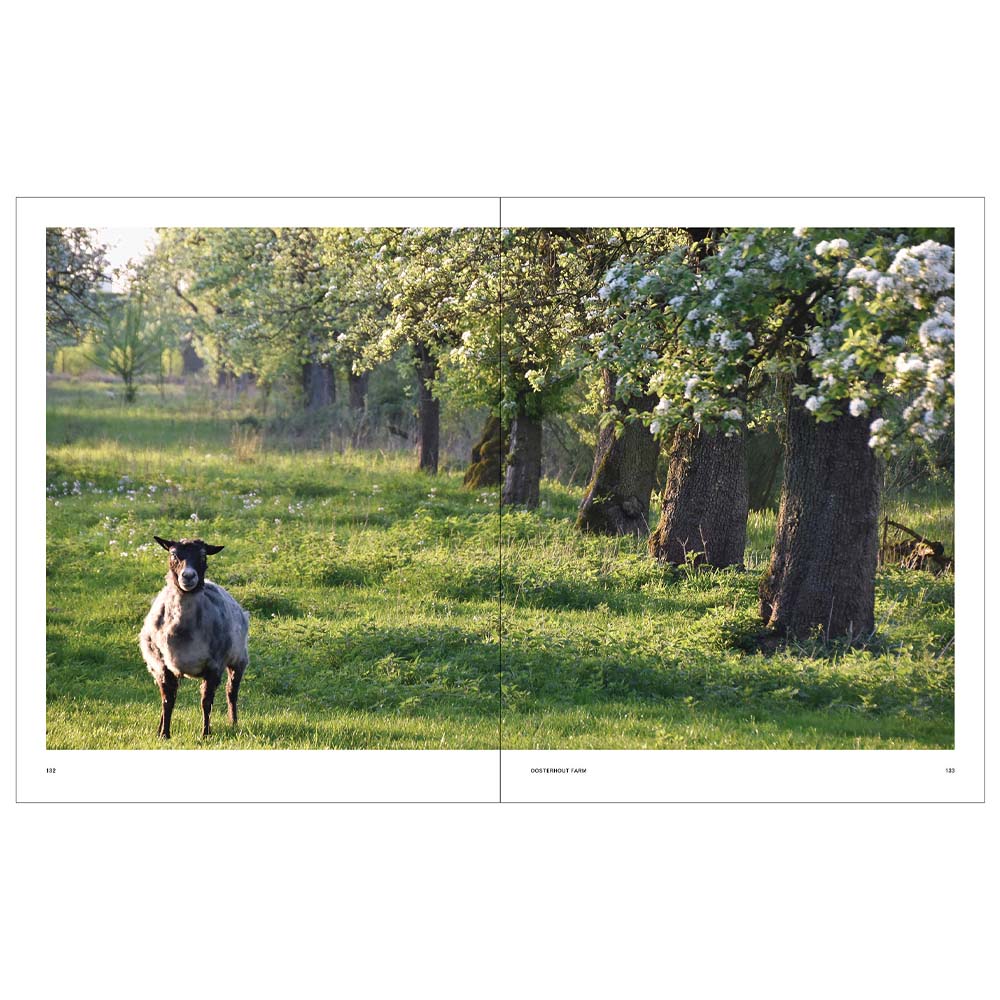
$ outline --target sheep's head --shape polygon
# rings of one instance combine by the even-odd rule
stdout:
[[[169,571],[178,587],[185,592],[195,592],[203,587],[207,571],[207,556],[216,554],[225,547],[210,545],[199,539],[182,539],[174,542],[154,535],[154,540],[169,552]]]

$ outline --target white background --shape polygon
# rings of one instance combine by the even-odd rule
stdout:
[[[13,670],[9,671],[2,817],[8,982],[52,995],[99,985],[103,995],[161,997],[185,988],[265,996],[333,991],[348,995],[563,996],[963,997],[983,995],[995,980],[990,901],[996,898],[995,738],[987,743],[987,805],[706,806],[13,806]],[[995,40],[973,3],[880,3],[853,9],[783,3],[691,5],[506,2],[502,9],[460,4],[216,6],[179,2],[165,10],[131,4],[19,6],[8,14],[0,69],[7,106],[3,179],[9,238],[2,244],[8,324],[12,324],[14,194],[779,194],[982,195],[995,195]],[[12,657],[9,572],[2,579],[8,657]],[[997,684],[989,684],[987,711],[994,720]],[[5,399],[6,427],[14,424],[14,399]],[[204,946],[192,928],[215,931]]]

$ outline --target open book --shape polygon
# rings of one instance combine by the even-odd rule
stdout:
[[[18,200],[18,799],[29,801],[978,801],[983,797],[982,441],[983,223],[981,199],[407,199],[30,199]]]

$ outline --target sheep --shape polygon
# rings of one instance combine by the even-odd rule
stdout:
[[[167,540],[154,535],[154,540],[170,554],[165,586],[153,600],[139,637],[139,645],[148,670],[159,687],[162,705],[158,736],[169,740],[171,719],[180,677],[185,676],[201,679],[202,737],[210,735],[210,716],[215,693],[225,671],[229,671],[226,690],[230,723],[236,725],[238,690],[248,663],[248,640],[249,618],[246,612],[226,590],[206,578],[207,556],[220,552],[225,546],[208,545],[201,539]]]

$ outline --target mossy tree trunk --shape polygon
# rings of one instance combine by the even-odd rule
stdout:
[[[659,455],[659,442],[641,422],[630,422],[620,426],[611,423],[601,429],[597,443],[592,474],[576,520],[577,529],[603,534],[645,536],[649,534],[649,504],[655,481],[656,466]],[[606,406],[615,406],[613,377],[607,369],[603,373]],[[642,412],[649,412],[657,402],[656,396],[645,396],[633,401],[634,408]]]
[[[503,504],[522,505],[531,508],[537,507],[539,503],[542,445],[542,420],[520,412],[514,419],[510,434],[510,449],[507,457],[502,498]]]
[[[440,438],[440,403],[433,395],[432,388],[437,372],[437,364],[436,359],[424,344],[415,344],[414,349],[418,379],[418,424],[417,428],[418,462],[419,469],[435,475],[438,471]]]
[[[760,587],[760,611],[763,621],[779,635],[805,636],[819,627],[826,638],[856,638],[874,631],[874,589],[878,550],[878,535],[882,464],[868,444],[870,416],[855,419],[845,411],[832,422],[817,422],[799,399],[792,397],[789,403],[782,488],[775,543],[768,571]]]
[[[479,488],[499,485],[502,480],[502,461],[508,442],[503,430],[499,416],[491,414],[487,420],[480,439],[472,450],[471,463],[464,477],[464,485],[470,488]]]
[[[650,537],[650,554],[659,561],[682,566],[692,554],[696,563],[718,567],[743,566],[748,508],[747,476],[744,434],[707,433],[679,428],[674,436],[659,523]]]

